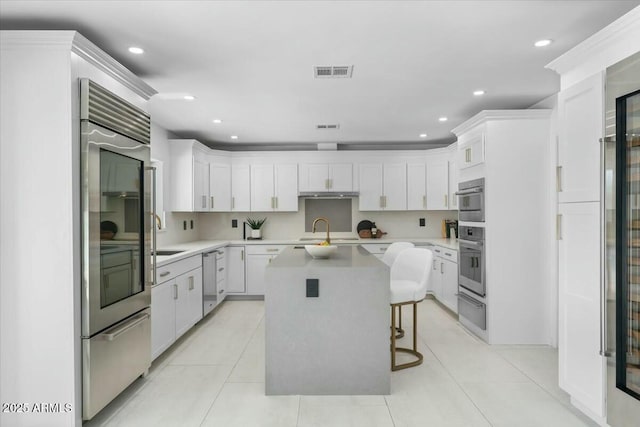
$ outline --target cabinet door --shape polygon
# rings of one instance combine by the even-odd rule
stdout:
[[[265,271],[267,266],[275,256],[271,255],[248,255],[246,261],[246,277],[247,295],[264,295],[265,291]]]
[[[174,297],[175,293],[175,279],[155,286],[151,290],[151,325],[152,359],[155,359],[175,341],[175,301]]]
[[[227,164],[211,163],[209,166],[209,185],[210,199],[209,201],[210,211],[223,212],[227,212],[231,211],[231,166]]]
[[[432,262],[432,269],[428,285],[428,291],[432,292],[435,297],[440,301],[442,300],[442,276],[441,272],[440,267],[441,258],[437,256],[437,250],[434,249],[434,256]]]
[[[176,339],[186,332],[193,324],[191,321],[192,314],[190,313],[189,300],[189,286],[191,281],[189,279],[189,272],[176,277],[175,282],[175,292],[177,296],[175,303],[175,325]]]
[[[353,191],[353,165],[349,163],[337,163],[329,165],[328,188],[331,191]]]
[[[359,211],[377,211],[382,210],[383,182],[383,168],[382,164],[361,164],[359,167],[359,181],[360,185],[359,202]]]
[[[458,172],[457,163],[454,155],[453,158],[448,161],[448,195],[449,193],[448,202],[448,206],[450,210],[458,210],[458,202],[456,194],[458,187]]]
[[[274,166],[274,193],[275,199],[274,206],[276,211],[298,211],[298,183],[297,164],[279,164]]]
[[[251,200],[250,195],[250,189],[251,185],[250,176],[250,165],[232,165],[231,170],[232,175],[231,182],[232,193],[231,196],[231,211],[247,212],[250,211],[250,204]]]
[[[558,232],[559,301],[559,385],[567,392],[599,417],[603,416],[604,360],[600,353],[600,206],[598,202],[588,203],[559,203]]]
[[[202,212],[209,210],[208,198],[209,194],[209,168],[208,163],[194,157],[193,161],[194,163],[194,186],[193,190],[194,198],[194,211]]]
[[[448,205],[449,192],[448,185],[448,162],[444,160],[427,163],[426,201],[426,210],[448,210]]]
[[[274,172],[273,165],[251,165],[251,211],[258,212],[274,211],[275,207],[274,184]]]
[[[458,274],[457,263],[451,261],[446,259],[440,259],[441,285],[442,289],[441,294],[441,302],[451,310],[457,313]]]
[[[594,76],[567,89],[560,92],[558,102],[559,124],[557,186],[559,192],[558,197],[559,202],[592,201],[598,201],[600,196],[600,145],[599,140],[603,135],[603,74],[599,73]]]
[[[226,289],[226,293],[238,294],[242,294],[246,293],[245,280],[245,247],[232,247],[227,248],[226,258],[227,262]]]
[[[187,293],[188,305],[189,319],[188,323],[190,327],[203,318],[203,285],[202,268],[198,268],[187,273]]]
[[[458,165],[459,169],[465,169],[480,164],[484,162],[484,151],[485,141],[484,133],[480,132],[472,136],[458,147]]]
[[[407,210],[424,210],[426,207],[426,166],[423,162],[418,164],[407,164]]]
[[[407,186],[406,163],[399,163],[397,164],[385,164],[383,174],[383,182],[384,210],[398,210],[407,211]]]
[[[319,164],[302,164],[300,170],[300,191],[327,191],[329,188],[329,166],[324,163]]]

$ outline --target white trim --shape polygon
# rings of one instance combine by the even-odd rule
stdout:
[[[640,6],[635,8],[595,34],[551,62],[544,67],[561,74],[561,85],[563,89],[618,62],[640,50]]]
[[[149,99],[158,92],[82,35],[76,31],[7,31],[0,31],[0,38],[2,49],[19,48],[27,46],[34,47],[38,46],[45,47],[60,47],[76,54],[145,100]]]
[[[520,110],[484,110],[474,116],[452,130],[451,132],[458,136],[472,129],[478,125],[483,123],[488,120],[520,120],[525,119],[529,120],[534,119],[548,119],[551,114],[551,110],[545,109],[524,109]]]

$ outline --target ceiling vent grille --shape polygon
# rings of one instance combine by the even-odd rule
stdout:
[[[314,74],[315,78],[351,78],[352,76],[353,66],[314,66]]]
[[[326,130],[339,129],[341,125],[337,124],[318,124],[317,126],[316,124],[316,128],[320,130]]]

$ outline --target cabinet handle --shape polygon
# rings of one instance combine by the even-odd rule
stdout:
[[[558,214],[556,220],[556,228],[557,240],[561,241],[562,239],[563,241],[562,224],[562,214]]]
[[[447,207],[448,207],[448,195],[445,194],[444,197],[444,206]]]
[[[275,197],[275,208],[278,209],[278,197]]]
[[[170,271],[164,271],[166,272],[162,272],[160,275],[160,277],[166,277],[166,276],[171,274]]]
[[[423,208],[426,208],[426,195],[423,195],[422,199],[423,203]]]
[[[470,163],[471,161],[471,149],[470,147],[465,149],[465,161],[466,163]]]
[[[556,169],[556,178],[557,192],[561,192],[563,191],[562,184],[562,166],[557,166]]]
[[[202,198],[202,208],[206,208],[206,196],[203,195]]]
[[[178,288],[177,284],[172,285],[174,286],[174,300],[177,300],[178,298]]]
[[[328,179],[329,187],[327,188],[331,189],[333,186],[333,181],[332,179]]]
[[[194,283],[194,278],[193,276],[189,276],[189,290],[193,290],[195,288]]]
[[[277,248],[268,248],[267,247],[266,252],[279,252],[279,249]]]
[[[384,207],[383,202],[383,196],[379,196],[379,207],[382,208]]]
[[[432,269],[435,270],[436,270],[436,261],[434,258],[433,263]]]
[[[441,274],[444,274],[444,270],[443,269],[444,264],[442,261],[440,265],[441,269],[440,267]]]
[[[269,258],[268,263],[271,263],[273,258]]]
[[[217,293],[221,294],[225,291],[223,290],[221,290]]]
[[[214,208],[214,196],[211,196],[210,199],[210,207],[213,208]]]
[[[235,197],[232,197],[231,200],[231,208],[234,209],[235,209]]]
[[[243,262],[244,258],[244,250],[241,250],[241,259]]]
[[[218,269],[218,272],[220,272],[224,270],[224,267],[222,267]]]
[[[325,189],[329,189],[330,188],[329,183],[329,179],[325,179]]]

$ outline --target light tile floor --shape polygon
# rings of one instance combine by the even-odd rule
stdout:
[[[488,346],[465,331],[452,316],[432,300],[425,300],[418,307],[418,345],[425,358],[421,366],[392,373],[391,396],[264,396],[264,305],[262,301],[228,301],[197,325],[154,362],[149,375],[137,381],[85,426],[181,426],[232,427],[273,426],[277,427],[340,426],[448,427],[453,426],[547,427],[592,426],[597,425],[569,405],[569,398],[557,385],[557,350],[543,346]],[[410,325],[409,310],[404,310],[404,325]],[[412,332],[405,327],[408,338]]]

